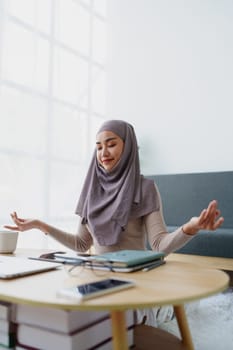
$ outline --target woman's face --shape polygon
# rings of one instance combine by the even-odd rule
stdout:
[[[97,134],[96,142],[97,152],[97,160],[100,165],[107,171],[111,171],[116,164],[117,164],[121,157],[124,147],[124,143],[122,139],[117,135],[114,133],[110,131],[104,131]]]

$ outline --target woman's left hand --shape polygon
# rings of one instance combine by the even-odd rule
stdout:
[[[221,215],[220,211],[218,208],[218,204],[216,200],[212,200],[209,204],[207,208],[203,210],[202,211],[199,216],[200,217],[192,217],[189,222],[183,225],[183,231],[185,234],[194,235],[200,230],[215,230],[219,227],[220,227],[224,220],[224,218],[219,216]]]

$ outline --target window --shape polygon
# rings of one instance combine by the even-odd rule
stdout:
[[[58,227],[76,232],[77,218],[74,212],[87,168],[94,146],[94,132],[106,117],[106,5],[106,0],[0,0],[0,159],[1,163],[0,180],[0,226],[10,222],[10,212],[16,210],[21,217],[36,217]],[[38,231],[21,233],[18,246],[43,248],[59,246],[55,241],[46,237]]]

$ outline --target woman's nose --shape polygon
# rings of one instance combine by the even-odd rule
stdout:
[[[108,149],[105,145],[102,149],[102,155],[103,157],[108,155],[109,154]]]

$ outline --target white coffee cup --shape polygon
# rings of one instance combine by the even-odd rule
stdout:
[[[0,253],[13,253],[15,250],[17,245],[18,235],[18,231],[2,230],[0,230]]]

